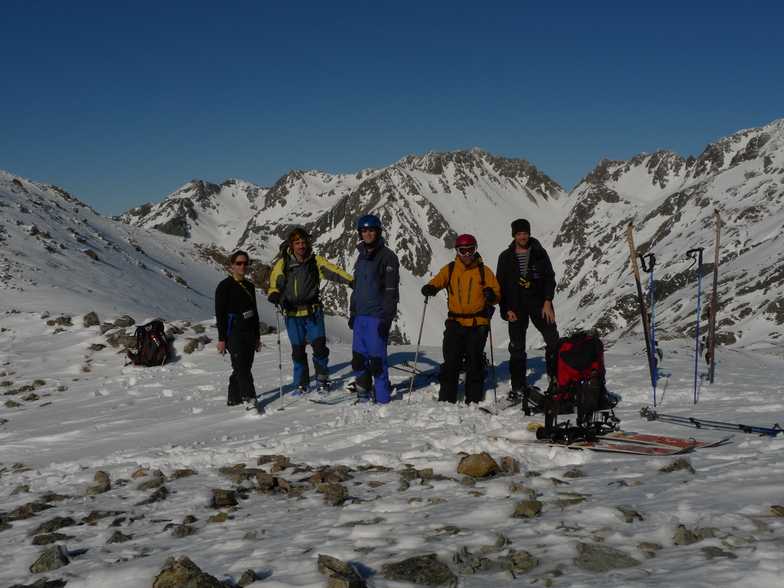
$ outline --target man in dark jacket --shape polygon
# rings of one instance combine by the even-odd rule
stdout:
[[[391,389],[387,361],[387,348],[390,329],[397,312],[399,297],[399,262],[395,253],[384,244],[380,219],[373,215],[367,215],[358,220],[358,229],[361,242],[357,245],[358,257],[354,270],[354,288],[351,295],[349,326],[353,331],[352,356],[352,367],[356,374],[356,391],[359,399],[367,401],[375,382],[376,401],[383,404],[389,403]]]
[[[259,319],[254,285],[244,278],[251,264],[248,254],[243,251],[237,251],[231,257],[232,275],[220,282],[216,289],[215,298],[215,309],[219,341],[217,345],[218,352],[222,355],[229,351],[233,372],[230,376],[227,405],[231,406],[254,400],[256,396],[253,377],[251,370],[255,353],[261,350]]]
[[[545,342],[545,355],[547,375],[554,380],[556,376],[555,357],[559,336],[555,320],[553,301],[556,285],[554,270],[547,253],[538,240],[531,237],[530,223],[525,219],[518,219],[512,223],[513,243],[499,255],[496,275],[501,287],[500,313],[503,320],[508,320],[510,361],[510,371],[512,383],[512,395],[522,394],[526,386],[526,332],[530,321],[539,331]]]

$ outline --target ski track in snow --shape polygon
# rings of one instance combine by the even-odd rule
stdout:
[[[784,575],[784,518],[772,516],[771,505],[783,504],[781,452],[784,440],[737,433],[728,444],[669,458],[613,455],[493,441],[490,436],[533,438],[525,427],[534,420],[513,409],[493,416],[468,406],[436,403],[437,383],[415,388],[409,402],[407,374],[390,371],[397,388],[389,405],[317,405],[304,398],[282,411],[275,410],[291,402],[290,348],[283,336],[284,397],[279,399],[278,351],[275,336],[265,336],[253,370],[264,415],[225,405],[230,365],[215,352],[214,342],[188,356],[181,352],[189,331],[174,343],[175,360],[155,369],[124,366],[124,357],[111,347],[93,353],[88,345],[103,340],[96,328],[68,327],[56,335],[37,314],[21,313],[0,316],[0,379],[5,393],[43,379],[34,391],[39,400],[22,400],[29,392],[4,396],[22,406],[0,406],[0,469],[0,512],[9,512],[52,491],[72,497],[33,517],[11,522],[11,528],[0,532],[0,585],[30,584],[41,576],[67,579],[69,587],[115,586],[148,588],[168,557],[188,556],[204,571],[233,585],[247,568],[255,569],[267,587],[324,586],[327,580],[316,569],[317,554],[324,553],[352,562],[374,587],[405,586],[381,576],[381,564],[433,552],[457,572],[451,558],[463,548],[477,555],[504,534],[512,549],[530,551],[541,563],[516,581],[501,569],[460,576],[460,587],[499,586],[553,580],[555,586],[649,586],[742,587],[780,584]],[[784,361],[776,356],[718,349],[715,384],[706,384],[704,362],[700,365],[699,404],[693,405],[694,357],[687,341],[663,341],[657,412],[768,426],[784,422],[783,386],[771,375],[782,371]],[[423,486],[417,479],[403,492],[396,471],[351,472],[360,484],[344,483],[357,502],[340,507],[325,507],[322,496],[309,489],[302,500],[244,490],[229,522],[207,523],[212,488],[237,488],[217,470],[240,463],[255,467],[259,455],[283,454],[296,464],[431,468],[444,478]],[[621,341],[606,353],[608,388],[623,398],[616,412],[624,430],[712,440],[730,433],[641,419],[639,409],[653,404],[647,366],[639,341]],[[60,515],[79,521],[93,511],[125,511],[126,520],[114,529],[114,516],[62,529],[71,564],[35,577],[27,570],[45,548],[30,544],[37,526]],[[461,454],[484,451],[498,459],[509,454],[518,461],[522,473],[461,485],[456,470]],[[580,541],[620,549],[642,562],[635,567],[592,575],[573,564]],[[176,469],[191,468],[200,474],[165,482],[171,493],[163,502],[139,506],[146,494],[130,476],[141,468],[160,469],[168,478]],[[534,489],[545,507],[533,521],[509,517],[524,495],[509,492],[510,481]],[[350,345],[331,343],[334,388],[350,380]],[[672,544],[678,526],[713,530],[714,537],[685,547]],[[508,352],[502,346],[494,350],[499,395],[508,391]],[[188,514],[197,516],[197,534],[176,540],[164,526],[181,523]],[[114,489],[100,495],[84,496],[98,470],[109,473]],[[429,370],[440,362],[440,348],[423,347],[419,364]],[[657,471],[684,456],[697,473]],[[554,503],[566,493],[584,496],[584,502],[561,509]],[[397,363],[414,358],[413,346],[391,348]],[[643,520],[626,524],[619,505],[639,511]],[[708,559],[704,547],[717,547],[736,556]],[[115,529],[131,537],[128,543],[106,545]],[[311,475],[285,470],[279,474],[293,484]],[[652,558],[636,546],[642,542],[662,545]],[[566,479],[563,474],[577,467],[586,476]],[[203,322],[210,338],[217,340],[211,321]],[[541,352],[533,350],[531,365],[539,365]],[[486,406],[494,400],[489,376]],[[30,491],[11,495],[24,484]],[[243,538],[255,530],[257,539]]]

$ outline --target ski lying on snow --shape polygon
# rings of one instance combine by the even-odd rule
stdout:
[[[348,400],[357,398],[355,393],[347,393],[336,396],[323,398],[313,398],[309,399],[311,402],[319,404],[328,405],[332,405],[340,403]]]
[[[675,455],[689,451],[690,447],[685,448],[670,446],[644,444],[640,443],[629,443],[609,442],[605,444],[598,442],[577,442],[569,444],[552,442],[544,440],[532,439],[524,440],[495,436],[491,439],[505,441],[522,444],[555,447],[561,447],[569,449],[588,449],[592,451],[653,456],[666,456]]]
[[[522,398],[515,399],[514,401],[510,401],[508,398],[504,398],[488,406],[484,407],[479,406],[479,410],[491,414],[496,415],[510,408],[521,405],[522,401]]]
[[[600,440],[648,445],[675,447],[687,449],[696,449],[716,446],[725,443],[735,435],[730,435],[718,440],[702,442],[691,439],[687,439],[672,437],[618,431],[608,434],[599,436]]]
[[[291,400],[287,403],[280,407],[275,410],[281,411],[293,405],[298,402],[303,398],[311,395],[311,393],[317,389],[314,387],[309,387],[303,392],[294,391],[290,395]]]

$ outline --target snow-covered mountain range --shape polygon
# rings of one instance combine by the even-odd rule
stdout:
[[[474,233],[487,266],[494,268],[499,253],[511,242],[510,221],[523,216],[531,221],[534,234],[551,253],[559,282],[555,303],[562,334],[579,328],[597,329],[608,342],[641,328],[625,228],[632,222],[638,254],[655,253],[655,324],[660,338],[694,337],[698,273],[685,251],[704,246],[702,309],[708,309],[713,266],[717,210],[724,224],[721,236],[717,339],[722,345],[780,346],[784,312],[782,250],[784,163],[784,119],[710,143],[699,157],[685,159],[670,151],[639,155],[629,162],[604,160],[570,194],[525,160],[497,157],[479,149],[406,157],[384,169],[364,169],[352,175],[331,175],[316,171],[291,171],[269,189],[232,179],[219,186],[195,179],[161,202],[135,208],[119,217],[102,217],[64,191],[3,173],[0,177],[0,254],[6,290],[24,288],[24,298],[37,295],[33,284],[84,291],[93,306],[109,306],[121,314],[132,311],[135,299],[149,295],[160,297],[161,314],[199,319],[211,316],[212,290],[222,274],[221,262],[233,249],[242,248],[264,264],[272,261],[285,234],[294,225],[303,225],[314,234],[316,250],[350,271],[355,259],[356,219],[369,212],[382,218],[388,243],[398,254],[402,263],[401,305],[395,333],[397,342],[416,341],[424,302],[419,292],[424,282],[453,258],[452,244],[457,234]],[[429,304],[422,343],[438,344],[447,307],[444,295]],[[327,285],[323,288],[332,315],[346,315],[346,289]],[[504,325],[496,318],[496,345],[503,345]],[[263,319],[274,320],[272,312],[262,311]],[[45,252],[43,264],[34,253]],[[262,267],[257,280],[265,282]]]

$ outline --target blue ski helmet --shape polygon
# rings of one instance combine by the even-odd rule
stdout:
[[[357,226],[357,230],[361,230],[363,228],[376,228],[380,231],[382,228],[380,219],[374,215],[365,215],[358,220]]]

